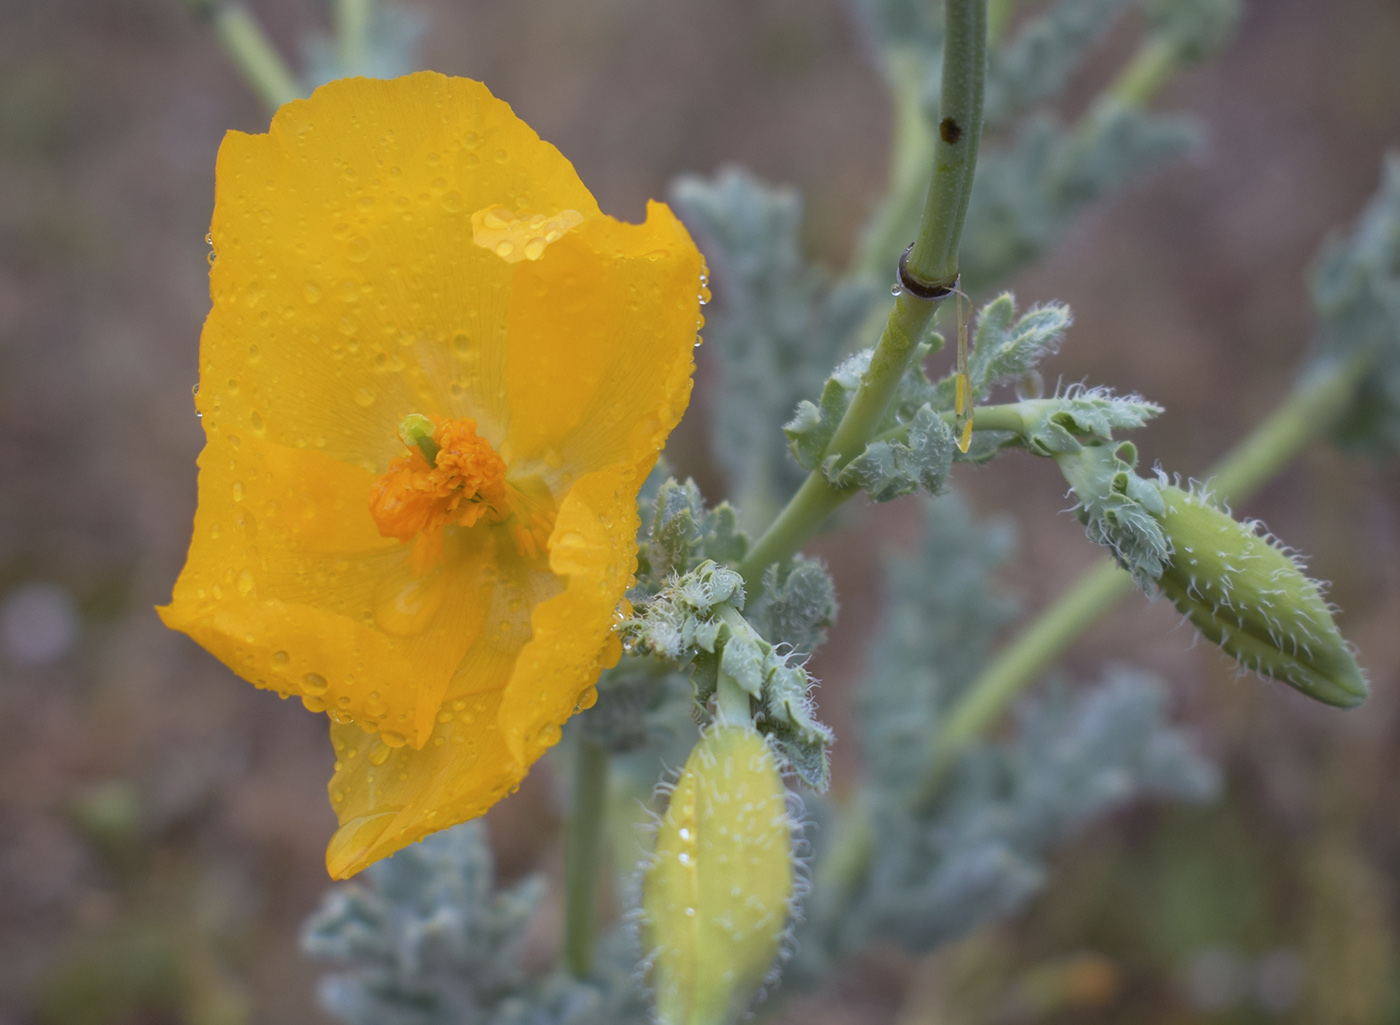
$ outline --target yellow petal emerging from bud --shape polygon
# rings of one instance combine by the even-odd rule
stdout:
[[[643,882],[644,942],[649,950],[658,1019],[662,1025],[720,1025],[735,1020],[752,999],[778,953],[787,924],[794,886],[793,823],[786,809],[786,794],[775,758],[763,738],[749,725],[717,725],[708,731],[692,751],[671,796]]]

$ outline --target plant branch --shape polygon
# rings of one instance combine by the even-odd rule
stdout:
[[[823,457],[837,456],[837,470],[862,452],[876,431],[921,339],[928,333],[942,298],[957,284],[960,240],[976,164],[986,70],[986,0],[946,0],[946,26],[940,130],[933,148],[933,168],[916,239],[900,270],[903,287],[896,298],[868,367]],[[834,510],[856,490],[833,488],[819,464],[758,541],[739,569],[748,587],[754,588],[768,565],[794,556]]]
[[[597,889],[601,860],[602,829],[607,787],[609,752],[602,746],[581,733],[577,738],[572,807],[565,847],[565,888],[564,933],[565,961],[571,974],[580,979],[589,977],[593,969],[597,910]]]
[[[280,106],[303,95],[302,88],[252,12],[243,3],[232,2],[213,5],[208,15],[216,36],[232,62],[247,83],[271,111],[275,112]]]

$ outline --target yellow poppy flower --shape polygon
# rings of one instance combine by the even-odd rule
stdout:
[[[327,851],[328,871],[341,879],[428,833],[481,814],[518,783],[577,707],[590,705],[599,668],[619,655],[611,624],[636,567],[636,493],[689,400],[703,261],[683,226],[664,204],[651,203],[645,223],[632,226],[603,215],[567,160],[477,82],[423,73],[395,80],[342,79],[280,109],[265,136],[229,132],[218,154],[209,315],[201,337],[199,406],[205,431],[193,541],[163,621],[191,636],[248,681],[329,713],[337,764],[329,790],[341,824]]]

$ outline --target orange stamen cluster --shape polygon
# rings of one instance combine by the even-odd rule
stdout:
[[[371,489],[370,510],[381,535],[415,541],[414,562],[420,569],[432,564],[442,551],[443,531],[448,526],[472,527],[480,522],[497,523],[509,513],[505,462],[488,441],[477,434],[475,422],[470,419],[434,419],[433,442],[439,449],[432,465],[418,448],[394,460]]]

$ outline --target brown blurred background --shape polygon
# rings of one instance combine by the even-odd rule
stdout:
[[[324,792],[332,759],[321,718],[247,686],[153,616],[181,565],[193,510],[200,433],[190,397],[207,294],[204,238],[212,206],[214,153],[225,129],[264,130],[269,117],[179,0],[6,0],[0,11],[0,1025],[315,1022],[314,966],[297,952],[296,932],[327,886],[321,854],[334,822]],[[1172,681],[1176,710],[1228,772],[1225,797],[1212,808],[1135,808],[1064,846],[1051,887],[1022,917],[924,961],[877,949],[782,1019],[800,1023],[1113,1022],[1400,1022],[1400,740],[1400,466],[1360,463],[1319,445],[1242,509],[1311,556],[1371,674],[1376,696],[1347,715],[1246,678],[1190,635],[1167,605],[1134,598],[1075,647],[1067,665],[1089,679],[1109,657],[1147,665]],[[1195,112],[1209,129],[1209,151],[1084,217],[1053,258],[1015,283],[1022,303],[1059,297],[1074,306],[1078,324],[1049,374],[1143,392],[1170,410],[1137,440],[1146,459],[1199,473],[1283,394],[1312,327],[1304,271],[1327,232],[1355,215],[1375,186],[1382,150],[1400,144],[1400,5],[1393,0],[1252,0],[1237,40],[1217,62],[1178,79],[1159,104]],[[517,0],[412,2],[432,17],[424,65],[481,79],[573,160],[606,211],[635,220],[675,175],[737,162],[806,191],[811,250],[839,267],[883,183],[888,127],[883,91],[838,0]],[[958,479],[982,512],[1010,511],[1021,525],[1025,556],[1011,575],[1037,609],[1093,560],[1053,467],[1013,455]],[[878,584],[851,541],[821,541],[842,590],[844,617],[816,665],[825,715],[843,733],[878,604]],[[505,874],[556,865],[558,824],[545,771],[490,816]],[[314,0],[254,2],[285,53],[328,16]],[[675,449],[677,463],[717,497],[723,484],[702,451],[706,372]],[[1134,24],[1124,23],[1074,85],[1070,112],[1132,47]],[[914,513],[906,504],[872,512],[886,537],[913,539]],[[836,767],[848,784],[859,758],[846,744]],[[556,941],[542,925],[537,958]]]

